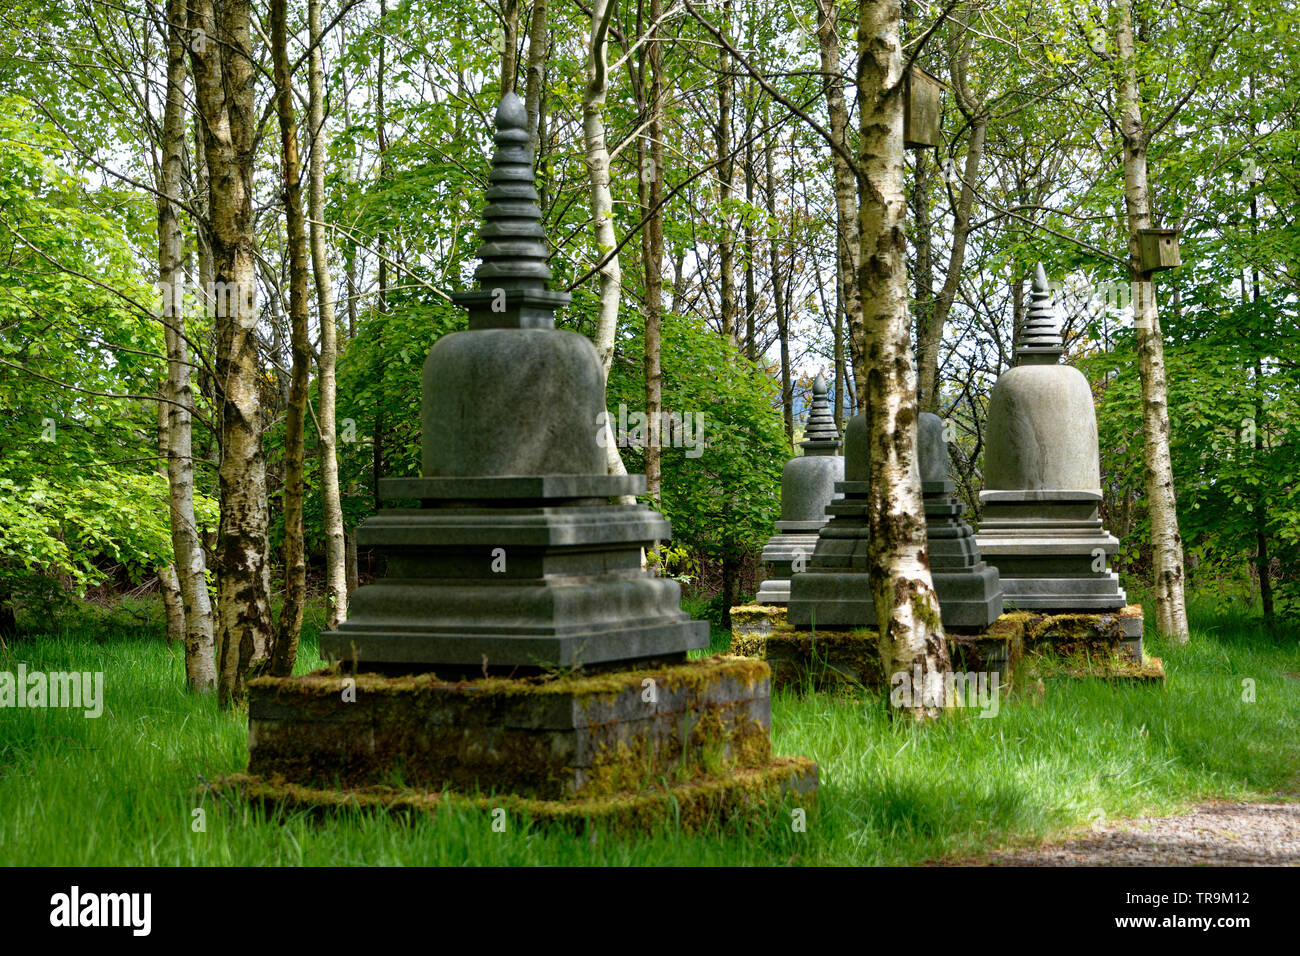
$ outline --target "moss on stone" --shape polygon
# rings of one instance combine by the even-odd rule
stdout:
[[[357,691],[372,694],[408,694],[431,690],[456,691],[483,696],[552,695],[592,696],[601,694],[616,695],[632,687],[640,688],[643,678],[652,677],[664,685],[700,687],[722,675],[744,680],[750,688],[767,676],[762,667],[756,667],[751,660],[725,655],[717,655],[665,667],[592,673],[573,673],[516,678],[492,676],[473,680],[443,680],[434,673],[399,676],[368,674],[343,675],[331,668],[324,668],[306,675],[287,678],[262,677],[249,681],[249,690],[264,689],[296,696],[338,696],[348,676],[354,680]]]
[[[1144,683],[1164,683],[1165,673],[1161,659],[1144,654],[1141,661],[1136,661],[1122,654],[1114,652],[1099,652],[1081,645],[1065,655],[1054,650],[1046,652],[1032,652],[1025,657],[1025,677],[1027,681],[1038,681],[1050,679],[1097,679]]]
[[[301,785],[367,786],[394,780],[422,788],[492,786],[542,800],[580,793],[601,794],[638,786],[669,773],[761,766],[770,757],[767,699],[768,664],[753,659],[719,656],[670,667],[583,676],[445,682],[430,674],[406,677],[356,676],[356,702],[343,702],[341,677],[317,674],[294,678],[263,678],[250,683],[250,772],[264,776],[278,774]],[[642,689],[647,677],[656,681],[658,700],[646,703]]]
[[[818,691],[842,689],[857,686],[885,686],[885,677],[879,656],[877,632],[868,628],[846,631],[802,631],[783,623],[766,632],[733,630],[731,652],[765,661],[772,667],[772,690],[788,688],[800,691],[808,687]],[[985,631],[976,633],[949,632],[947,636],[953,668],[963,670],[998,670],[1002,679],[1010,683],[1023,653],[1026,624],[1032,615],[1022,612],[1003,615]]]
[[[758,768],[734,770],[722,775],[695,775],[679,781],[662,781],[654,786],[565,800],[538,800],[511,794],[487,795],[378,786],[354,789],[308,787],[277,777],[237,774],[219,778],[214,785],[220,792],[241,798],[270,811],[283,807],[313,811],[319,815],[354,809],[374,811],[412,811],[434,815],[443,807],[465,807],[488,812],[503,808],[521,827],[530,821],[544,825],[556,825],[581,832],[597,826],[613,834],[648,833],[667,826],[695,833],[724,823],[765,824],[787,803],[815,806],[817,765],[803,757],[778,757]]]

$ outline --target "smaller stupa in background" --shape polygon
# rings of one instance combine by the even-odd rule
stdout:
[[[762,559],[768,569],[769,577],[761,585],[755,601],[763,605],[785,605],[789,603],[791,574],[804,568],[816,549],[819,532],[829,519],[825,507],[839,496],[834,485],[844,479],[844,460],[840,453],[841,442],[829,401],[827,384],[823,376],[817,375],[812,387],[813,400],[805,430],[805,440],[799,444],[804,454],[788,461],[782,473],[781,518],[775,525],[777,533],[770,538],[762,552]]]
[[[877,621],[868,575],[868,530],[869,482],[867,420],[864,412],[850,420],[845,429],[845,480],[838,486],[845,496],[826,508],[832,519],[821,530],[815,551],[806,572],[794,575],[786,620],[800,630],[875,628]],[[931,572],[945,628],[982,632],[1002,614],[1003,604],[998,572],[983,561],[969,525],[964,520],[965,507],[953,494],[944,424],[937,415],[922,412],[918,421],[918,454]]]

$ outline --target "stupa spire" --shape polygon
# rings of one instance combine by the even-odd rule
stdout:
[[[451,298],[469,311],[469,328],[554,328],[554,312],[570,303],[570,295],[546,289],[552,273],[548,265],[549,256],[535,182],[533,156],[525,106],[517,94],[508,91],[500,100],[495,117],[495,148],[490,171],[479,246],[475,254],[481,261],[475,272],[476,290],[453,293]]]
[[[1064,352],[1064,348],[1058,316],[1052,300],[1052,292],[1043,266],[1040,262],[1036,267],[1032,285],[1031,301],[1028,314],[1016,352],[1016,364],[1055,364]]]
[[[496,287],[542,289],[552,275],[547,263],[548,256],[534,179],[533,158],[524,103],[514,92],[508,92],[500,101],[496,114],[495,152],[486,192],[487,204],[483,214],[485,221],[480,233],[482,242],[476,253],[481,262],[474,275],[481,289]]]
[[[813,399],[805,429],[805,440],[799,444],[806,455],[837,455],[840,447],[840,439],[828,397],[828,387],[825,379],[820,373],[814,381],[812,388]]]

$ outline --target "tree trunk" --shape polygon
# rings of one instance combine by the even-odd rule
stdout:
[[[209,173],[208,223],[218,295],[214,316],[216,385],[220,409],[222,458],[219,470],[220,525],[216,558],[218,585],[216,611],[218,698],[224,707],[244,696],[246,676],[267,659],[271,630],[267,545],[268,514],[256,334],[257,318],[252,211],[255,130],[258,122],[253,93],[257,74],[250,36],[250,0],[227,0],[214,8],[213,0],[191,0],[189,8],[191,33],[200,28],[207,42],[190,44],[191,63]]]
[[[1130,276],[1135,292],[1133,303],[1143,407],[1145,482],[1148,501],[1154,567],[1157,629],[1176,643],[1185,643],[1189,638],[1185,598],[1185,570],[1181,536],[1179,532],[1169,444],[1169,423],[1163,341],[1151,275],[1142,271],[1138,232],[1152,224],[1147,159],[1149,139],[1142,113],[1130,3],[1121,2],[1117,39],[1120,130],[1123,142],[1123,172],[1129,231]]]
[[[301,168],[287,36],[287,0],[271,0],[271,33],[275,80],[276,109],[280,130],[282,179],[289,264],[289,315],[292,358],[289,397],[285,412],[283,505],[285,530],[282,552],[285,578],[284,600],[277,624],[269,669],[272,676],[289,677],[294,669],[306,598],[306,564],[304,534],[304,477],[305,423],[311,355],[308,333],[308,281],[306,225],[301,197]]]
[[[718,51],[719,60],[717,86],[719,117],[715,130],[715,145],[718,161],[719,196],[720,307],[722,334],[733,346],[737,344],[737,300],[735,286],[735,242],[732,228],[730,203],[733,196],[734,172],[734,161],[731,157],[732,127],[731,119],[733,83],[727,48],[720,45]],[[732,0],[723,0],[722,15],[719,28],[725,35],[729,33],[732,7]]]
[[[932,168],[925,150],[916,150],[915,154],[912,196],[912,235],[916,254],[914,299],[916,312],[915,321],[918,358],[918,403],[921,410],[936,412],[935,383],[937,379],[938,355],[942,337],[942,329],[936,336],[932,321],[935,304],[930,195],[933,180]]]
[[[379,482],[385,471],[385,420],[383,403],[384,387],[384,364],[380,362],[378,387],[376,393],[372,442],[372,494],[374,511],[380,510]],[[384,90],[386,79],[386,42],[381,32],[376,77],[376,134],[381,188],[389,182],[389,168],[387,156],[386,115]],[[387,309],[388,274],[387,231],[381,228],[376,237],[377,265],[377,344],[382,355]],[[380,19],[384,19],[387,14],[386,0],[380,0]],[[503,51],[502,70],[513,64],[513,57],[507,62]],[[513,50],[513,39],[505,48]],[[503,71],[503,90],[507,88]]]
[[[502,33],[501,38],[502,45],[501,54],[501,93],[514,92],[517,79],[518,36],[520,17],[519,0],[501,0]]]
[[[951,311],[962,275],[975,196],[974,186],[982,159],[988,123],[988,115],[980,113],[973,118],[958,205],[954,215],[953,236],[944,282],[937,297],[928,309],[920,345],[920,400],[922,410],[938,413],[940,404],[940,393],[938,377],[940,347],[947,319]],[[931,287],[927,285],[925,291],[928,296]]]
[[[964,31],[957,35],[949,44],[950,76],[956,102],[970,126],[969,141],[954,218],[952,241],[944,283],[936,299],[930,304],[932,284],[927,280],[923,289],[927,305],[918,326],[920,330],[919,341],[920,404],[923,411],[939,412],[941,398],[938,377],[940,348],[947,319],[950,315],[962,275],[975,198],[975,186],[982,161],[989,119],[984,106],[971,92],[967,78],[972,32]],[[921,186],[919,172],[923,167],[922,157],[918,155],[918,190]],[[928,246],[928,213],[927,209],[926,236],[927,240],[926,259],[931,255]],[[918,269],[918,285],[930,276],[921,276]]]
[[[525,104],[534,158],[537,158],[540,144],[542,88],[548,43],[547,18],[547,0],[534,0],[530,24]]]
[[[662,287],[662,269],[664,250],[663,218],[659,205],[663,196],[662,171],[664,162],[663,139],[663,63],[662,44],[656,36],[642,46],[643,89],[649,111],[647,133],[648,147],[641,171],[642,201],[648,215],[642,234],[645,295],[645,331],[644,366],[647,420],[658,423],[661,419],[662,397],[661,336],[663,310]],[[658,441],[646,447],[645,460],[647,492],[657,507],[661,505],[661,450]],[[662,14],[662,0],[649,0],[648,16],[652,31],[658,31],[657,22]]]
[[[159,586],[164,606],[166,627],[166,639],[167,643],[183,642],[185,630],[184,604],[175,563],[169,562],[158,567]],[[160,401],[157,407],[157,422],[156,445],[161,473],[166,476],[169,444],[168,431],[168,402]],[[170,398],[170,388],[166,383],[161,393],[164,398]]]
[[[345,539],[346,571],[347,581],[347,594],[349,598],[359,588],[359,557],[355,538],[355,534],[346,534]]]
[[[754,216],[746,215],[744,226],[745,260],[745,329],[744,350],[748,360],[758,362],[756,265],[755,256],[757,246]],[[744,167],[746,203],[751,210],[755,207],[756,173],[754,163],[752,139],[746,141]]]
[[[163,321],[165,347],[168,355],[167,382],[163,393],[170,402],[160,407],[160,454],[168,480],[169,519],[173,548],[173,563],[164,586],[165,601],[173,583],[178,593],[187,685],[194,692],[212,691],[216,684],[212,609],[206,581],[206,560],[195,522],[193,501],[192,422],[193,395],[185,327],[183,284],[184,237],[178,215],[184,164],[186,129],[185,79],[186,75],[186,5],[184,0],[169,0],[167,7],[167,88],[162,129],[158,192],[159,281],[164,297]],[[168,599],[168,636],[174,640],[175,610]]]
[[[311,144],[309,205],[311,258],[316,289],[320,325],[319,392],[319,411],[322,512],[325,539],[326,589],[327,601],[326,628],[332,630],[346,619],[348,598],[344,532],[337,458],[336,386],[337,338],[336,316],[324,229],[324,166],[326,145],[324,132],[323,89],[324,82],[322,58],[319,46],[321,35],[321,0],[308,0],[310,45],[309,116]]]
[[[868,420],[868,467],[872,490],[868,511],[868,568],[879,627],[879,651],[885,675],[920,673],[921,688],[914,685],[906,712],[919,721],[936,717],[948,705],[945,675],[950,672],[948,651],[930,571],[917,456],[917,411],[908,308],[905,244],[906,205],[903,186],[902,55],[899,40],[900,0],[859,0],[859,60],[857,80],[860,105],[859,199],[861,248],[860,279],[863,325],[860,351],[865,363],[857,369]]]
[[[591,11],[590,52],[586,72],[587,78],[582,105],[585,159],[587,169],[596,259],[608,258],[599,270],[599,301],[594,342],[607,378],[612,363],[622,283],[621,267],[618,255],[609,255],[617,246],[610,181],[609,158],[603,114],[608,88],[607,61],[608,33],[618,0],[594,0]],[[609,474],[626,474],[613,432],[607,421],[605,447]]]
[[[769,221],[769,256],[780,356],[781,397],[785,433],[788,447],[793,448],[793,405],[789,337],[789,320],[784,285],[781,280],[778,223],[776,207],[776,185],[773,160],[773,145],[769,142],[764,149],[765,171],[765,198]]]
[[[836,150],[831,150],[836,211],[838,292],[842,310],[848,324],[850,348],[855,369],[864,369],[864,360],[858,350],[863,339],[858,267],[860,248],[855,176],[846,159]],[[818,36],[822,76],[832,136],[847,154],[849,150],[848,124],[849,118],[845,102],[838,25],[838,8],[835,0],[817,0]],[[842,427],[842,390],[846,381],[842,348],[836,364],[837,423]],[[860,394],[857,405],[862,406]]]

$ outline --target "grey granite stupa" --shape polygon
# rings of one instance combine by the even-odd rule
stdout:
[[[644,475],[608,476],[603,439],[604,377],[598,354],[588,337],[554,328],[554,311],[568,304],[570,295],[546,290],[551,274],[536,192],[524,104],[509,92],[497,109],[495,145],[474,290],[452,295],[469,313],[469,329],[440,337],[428,354],[423,373],[422,477],[383,480],[379,491],[388,500],[419,500],[419,509],[385,509],[359,526],[357,542],[386,556],[386,575],[354,592],[347,621],[321,638],[323,654],[355,669],[397,673],[435,671],[440,675],[536,672],[585,665],[604,667],[682,661],[689,650],[708,646],[708,626],[681,611],[679,584],[641,569],[641,549],[671,536],[669,522],[646,506],[610,504],[610,497],[644,492]]]
[[[807,571],[792,578],[787,620],[798,629],[875,628],[877,619],[868,580],[868,445],[866,413],[854,417],[845,428],[845,481],[836,486],[845,496],[827,506],[831,519],[823,528]],[[954,497],[954,486],[948,476],[949,458],[942,419],[932,413],[921,413],[918,422],[918,454],[931,571],[944,626],[964,630],[986,630],[1004,611],[998,572],[982,560],[970,526],[964,519],[965,505]]]
[[[840,497],[834,486],[844,478],[844,459],[839,453],[841,443],[828,398],[827,382],[819,374],[812,386],[813,399],[805,431],[805,440],[799,444],[804,454],[788,461],[782,473],[781,518],[775,525],[778,532],[769,539],[761,556],[771,575],[760,585],[756,600],[759,605],[787,605],[790,597],[790,577],[795,566],[802,571],[816,549],[819,531],[829,520],[825,510],[830,502]]]
[[[1016,356],[1016,365],[1000,377],[992,393],[987,417],[984,486],[980,496],[983,519],[976,537],[982,554],[1000,570],[1008,608],[1054,612],[1100,612],[1123,608],[1127,599],[1106,559],[1120,546],[1118,540],[1103,529],[1099,514],[1101,493],[1096,414],[1088,381],[1079,370],[1058,362],[1064,349],[1046,273],[1039,264],[1033,283],[1032,302]]]

